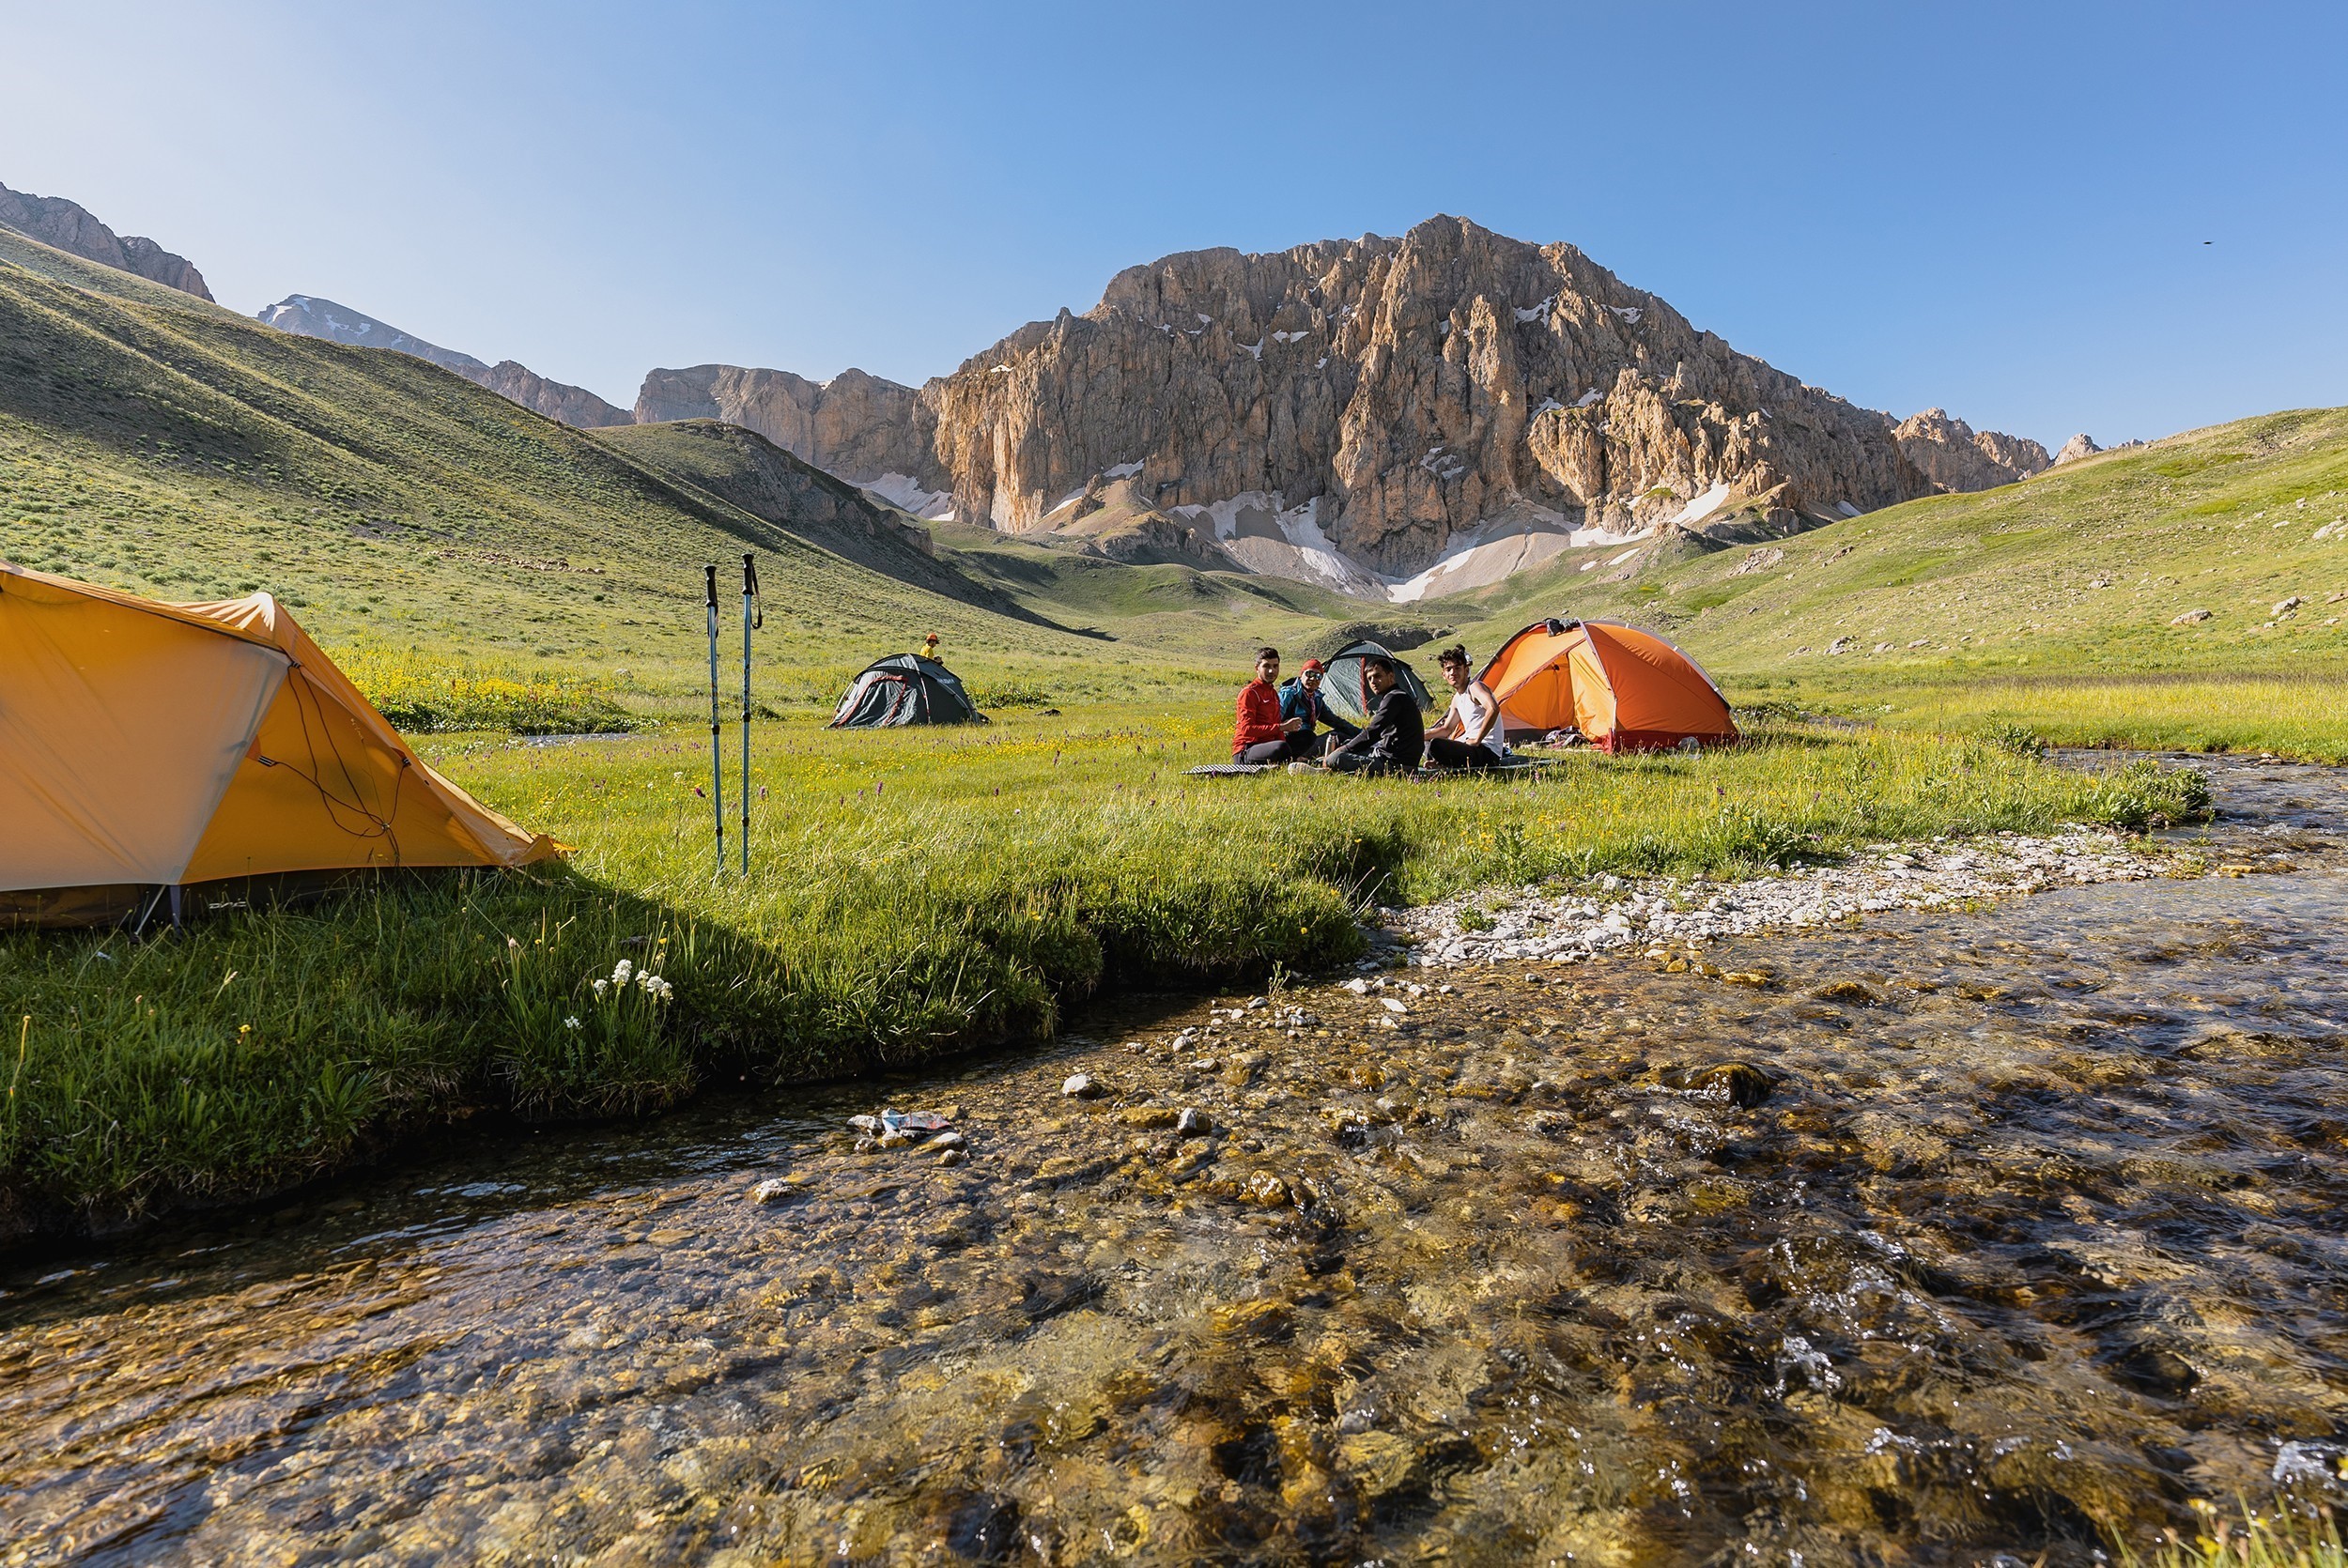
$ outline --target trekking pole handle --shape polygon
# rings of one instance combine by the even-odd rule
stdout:
[[[713,563],[705,566],[706,606],[712,612],[716,609],[718,603],[716,580],[717,566]]]

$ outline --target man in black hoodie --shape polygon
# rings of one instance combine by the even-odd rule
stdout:
[[[1424,719],[1415,700],[1399,682],[1391,661],[1373,655],[1364,659],[1364,679],[1375,701],[1367,723],[1352,739],[1326,754],[1324,764],[1335,771],[1370,774],[1411,773],[1418,767],[1424,746]]]

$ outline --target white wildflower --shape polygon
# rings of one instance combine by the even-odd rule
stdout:
[[[616,963],[611,978],[612,985],[624,987],[628,983],[634,973],[634,966],[631,960],[624,957]]]
[[[610,984],[609,980],[598,977],[593,981],[593,992],[598,999],[603,998],[610,990]]]
[[[660,976],[648,975],[642,980],[643,989],[657,1000],[662,1002],[668,1002],[673,995],[673,987]]]
[[[564,1024],[566,1029],[575,1031],[582,1028],[582,1023],[579,1018],[574,1015],[566,1017],[564,1021]]]

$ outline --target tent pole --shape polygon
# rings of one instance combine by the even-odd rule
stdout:
[[[722,762],[718,666],[718,619],[715,564],[705,565],[706,609],[710,682],[710,729],[712,746],[712,792],[716,836],[716,869],[720,878],[725,869],[724,839],[725,816],[722,785]]]
[[[741,710],[741,739],[739,864],[741,874],[747,878],[749,868],[750,770],[750,730],[752,719],[751,669],[751,633],[755,625],[763,623],[763,611],[757,605],[759,589],[753,553],[743,553],[743,648]]]
[[[165,899],[168,890],[162,886],[158,886],[154,898],[148,901],[144,912],[140,914],[131,932],[132,940],[141,940],[147,926]]]

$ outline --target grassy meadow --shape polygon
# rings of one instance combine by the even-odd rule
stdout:
[[[1802,684],[1754,692],[1810,711],[1868,721],[1890,728],[1933,733],[1983,734],[2027,730],[2050,746],[2264,754],[2335,764],[2348,762],[2348,669],[2270,673],[2063,674],[2026,672],[1959,682],[1916,680]]]
[[[972,1048],[1042,1038],[1068,1007],[1104,985],[1191,986],[1327,966],[1359,953],[1364,905],[1610,871],[1745,873],[1886,838],[2101,821],[2127,826],[2192,808],[2189,787],[2148,772],[2105,780],[2052,770],[1984,742],[1763,724],[1748,747],[1699,756],[1567,757],[1540,775],[1427,784],[1295,777],[1186,779],[1182,767],[1228,754],[1220,705],[1094,706],[1055,717],[1014,712],[986,728],[837,734],[803,718],[754,730],[752,875],[714,874],[704,740],[687,729],[539,746],[495,734],[426,738],[425,756],[502,810],[580,847],[567,867],[354,889],[306,909],[215,911],[178,932],[139,943],[116,932],[0,935],[0,1010],[19,1038],[0,1134],[0,1189],[16,1220],[270,1190],[344,1163],[404,1131],[487,1110],[537,1117],[626,1115],[665,1107],[709,1080],[789,1081],[917,1064]]]

